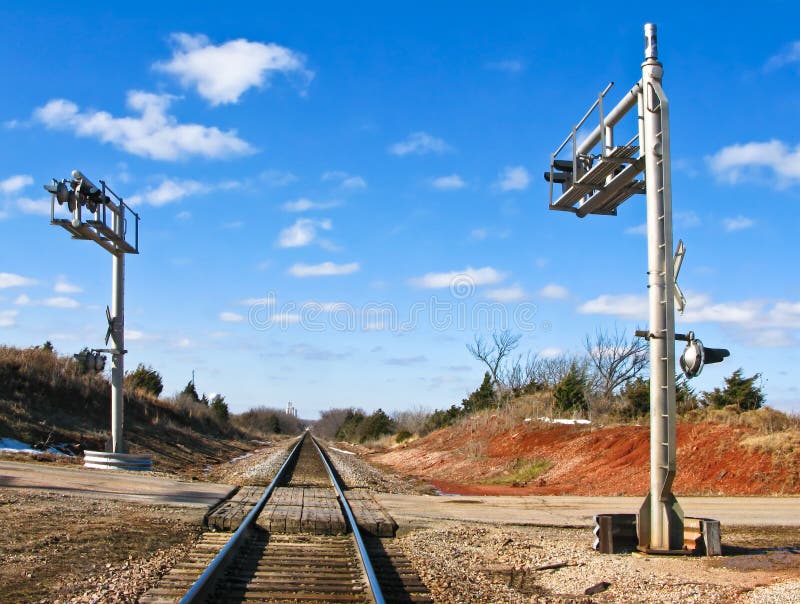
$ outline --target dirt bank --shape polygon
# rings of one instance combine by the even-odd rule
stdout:
[[[632,425],[605,427],[554,425],[530,422],[503,429],[490,417],[477,419],[440,430],[412,443],[368,457],[372,461],[402,473],[422,477],[444,492],[477,495],[549,494],[598,495],[644,495],[649,487],[649,427]],[[678,472],[673,491],[685,495],[763,495],[800,493],[800,447],[791,440],[778,446],[752,428],[705,422],[678,425]]]

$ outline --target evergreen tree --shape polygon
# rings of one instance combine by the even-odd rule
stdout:
[[[495,405],[495,394],[493,386],[493,382],[490,373],[486,371],[483,382],[467,399],[463,399],[462,404],[464,410],[467,414],[491,407]]]
[[[627,402],[625,409],[625,415],[632,418],[648,415],[650,410],[650,397],[649,380],[646,380],[641,377],[637,377],[627,382],[623,387],[620,394]]]
[[[364,419],[361,423],[359,431],[360,435],[359,442],[364,442],[368,440],[376,439],[385,434],[391,434],[394,430],[394,423],[384,411],[379,408],[372,414]]]
[[[227,403],[222,395],[217,394],[212,399],[209,406],[211,410],[221,421],[226,422],[229,420],[229,411]]]
[[[743,377],[743,371],[740,367],[730,376],[725,379],[725,389],[716,388],[711,392],[704,393],[704,400],[705,404],[714,408],[720,408],[732,405],[743,411],[759,409],[764,405],[765,399],[762,389],[755,383],[762,377],[758,373],[748,378]]]
[[[650,411],[650,389],[649,380],[638,377],[624,384],[620,393],[627,403],[624,410],[626,416],[632,418],[640,417],[648,415]],[[676,406],[679,414],[693,409],[696,405],[696,399],[693,391],[686,378],[681,375],[676,377]]]
[[[573,363],[568,373],[556,386],[553,392],[557,407],[560,411],[567,412],[588,412],[588,404],[586,400],[584,391],[585,387],[585,377],[576,364]]]
[[[200,397],[199,397],[193,381],[189,381],[184,389],[179,396],[185,397],[192,401],[196,403],[200,402]]]
[[[135,389],[141,389],[151,394],[157,398],[163,390],[163,383],[162,376],[155,370],[151,367],[146,367],[140,363],[135,370],[129,373],[125,378],[126,386]]]

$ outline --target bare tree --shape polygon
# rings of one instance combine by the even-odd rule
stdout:
[[[431,415],[431,411],[427,408],[420,405],[416,405],[410,409],[392,412],[391,417],[399,430],[406,430],[411,433],[422,434]]]
[[[508,330],[492,333],[491,342],[487,341],[483,336],[475,335],[473,344],[467,344],[466,347],[475,359],[485,364],[489,371],[492,382],[495,386],[501,384],[500,379],[502,364],[505,358],[516,349],[521,338],[521,334],[514,335]]]
[[[553,388],[565,378],[570,372],[573,367],[578,367],[584,373],[586,361],[583,357],[564,353],[557,356],[541,359],[538,364],[534,366],[533,380],[540,384]]]
[[[588,358],[597,378],[599,393],[605,397],[610,397],[616,389],[628,381],[638,376],[646,367],[648,363],[648,345],[646,340],[634,337],[629,341],[624,332],[615,328],[613,333],[603,330],[597,330],[594,339],[587,335],[585,342]]]
[[[512,391],[515,395],[519,395],[529,389],[538,389],[544,386],[544,382],[539,379],[541,374],[541,368],[544,361],[535,354],[528,353],[525,357],[519,355],[514,362],[501,369],[500,379],[504,386]]]

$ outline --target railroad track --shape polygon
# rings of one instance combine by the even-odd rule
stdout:
[[[394,535],[395,524],[369,494],[361,490],[347,491],[323,450],[310,433],[306,433],[297,442],[271,484],[259,493],[254,487],[242,488],[235,498],[219,507],[209,518],[209,524],[236,532],[209,532],[204,534],[188,558],[170,571],[156,587],[145,593],[139,601],[145,604],[219,602],[249,602],[414,603],[433,603],[427,590],[408,560],[387,535]]]

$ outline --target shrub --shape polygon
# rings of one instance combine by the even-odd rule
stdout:
[[[222,395],[217,394],[212,399],[210,403],[209,408],[220,421],[225,422],[229,421],[229,411],[228,406]]]
[[[486,371],[483,381],[476,391],[470,394],[468,398],[462,401],[462,405],[465,413],[473,413],[477,411],[495,406],[496,402],[495,394],[490,373]]]
[[[155,370],[151,367],[146,367],[140,363],[135,370],[126,375],[125,382],[126,387],[133,389],[138,389],[146,392],[157,398],[163,390],[163,383],[162,376]]]
[[[740,411],[745,411],[759,409],[764,405],[765,399],[761,386],[756,386],[756,382],[761,378],[760,374],[755,374],[748,378],[743,377],[743,370],[739,367],[732,375],[725,379],[725,389],[716,388],[711,392],[704,393],[704,404],[717,409],[733,405]]]
[[[396,435],[395,439],[397,443],[402,443],[409,440],[413,437],[412,433],[406,430],[400,430]]]
[[[573,412],[585,413],[589,410],[584,391],[585,385],[585,376],[574,363],[565,377],[558,383],[554,389],[554,396],[557,408],[561,411],[566,412]]]

